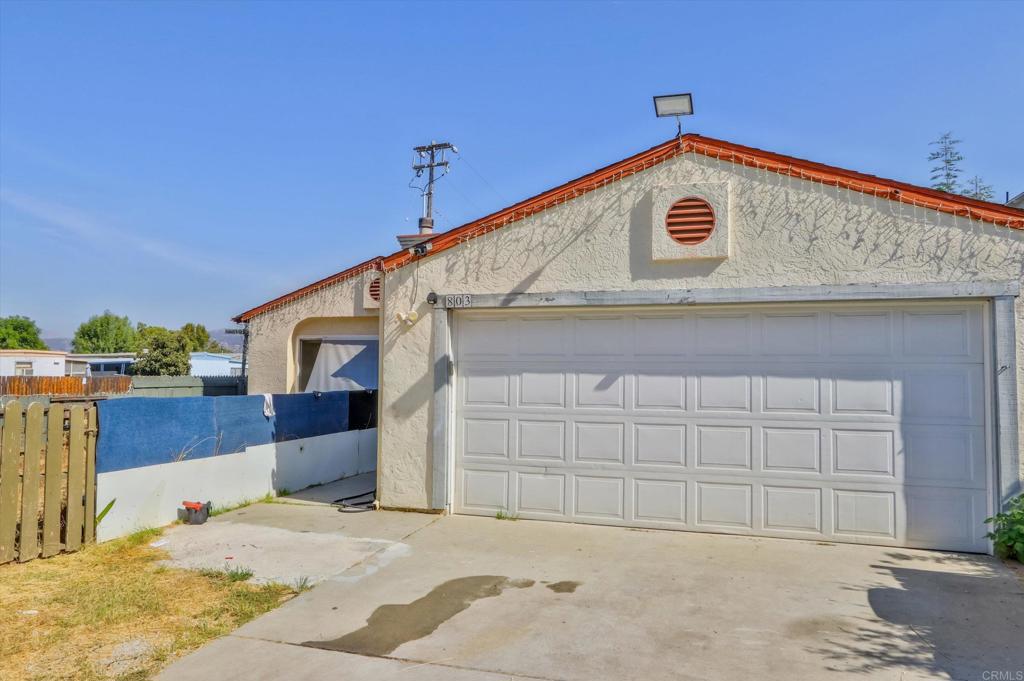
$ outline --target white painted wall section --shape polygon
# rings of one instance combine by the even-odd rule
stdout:
[[[98,541],[113,539],[141,529],[166,525],[177,520],[177,510],[184,500],[211,501],[215,507],[231,506],[285,489],[292,491],[376,470],[377,429],[344,432],[250,447],[243,452],[104,473],[97,475],[97,509],[102,510],[112,500],[117,500],[97,528]]]

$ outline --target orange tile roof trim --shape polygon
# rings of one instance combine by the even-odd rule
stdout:
[[[234,318],[237,323],[247,321],[258,315],[297,299],[370,270],[394,271],[416,260],[426,258],[493,231],[645,170],[682,154],[693,153],[716,159],[853,191],[932,210],[1015,229],[1024,229],[1024,210],[946,193],[901,182],[693,134],[667,140],[656,146],[462,226],[437,235],[428,241],[432,249],[424,256],[415,256],[403,249],[385,257],[374,258],[245,312]]]
[[[383,257],[377,256],[372,259],[361,263],[342,271],[324,278],[306,286],[281,296],[242,313],[232,318],[235,323],[246,322],[259,315],[338,283],[361,275],[369,271],[380,271]]]

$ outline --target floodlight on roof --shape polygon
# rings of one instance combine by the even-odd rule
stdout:
[[[681,137],[681,116],[693,114],[692,93],[683,93],[671,95],[654,96],[653,99],[657,117],[663,117],[674,116],[677,121],[677,132]]]

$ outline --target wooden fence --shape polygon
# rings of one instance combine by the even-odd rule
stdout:
[[[109,376],[93,377],[71,376],[2,376],[0,380],[0,395],[11,396],[21,396],[44,395],[59,397],[68,396],[120,395],[129,393],[132,388],[132,378],[128,376]]]
[[[11,401],[0,412],[0,565],[13,560],[24,561],[79,549],[83,544],[95,540],[95,463],[97,416],[95,404],[47,405],[36,402],[25,408],[17,401]]]

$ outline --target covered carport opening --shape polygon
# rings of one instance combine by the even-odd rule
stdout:
[[[981,552],[990,551],[983,519],[1020,489],[1013,302],[1019,287],[1013,282],[996,284],[810,287],[575,294],[440,295],[435,306],[435,380],[434,505],[458,513],[493,515],[500,511],[524,518]]]
[[[310,318],[298,323],[292,333],[291,361],[292,391],[317,394],[338,391],[347,391],[349,408],[348,419],[350,430],[365,431],[377,428],[379,401],[379,373],[380,357],[378,328],[380,319],[375,316],[360,317],[332,317]],[[372,452],[365,452],[365,438],[360,438],[358,457],[360,461],[359,474],[338,488],[344,496],[335,501],[356,504],[372,503],[375,498],[379,454],[375,445]]]

